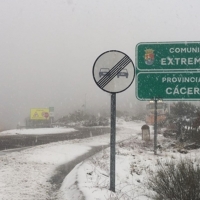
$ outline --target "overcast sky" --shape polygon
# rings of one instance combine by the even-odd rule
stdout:
[[[200,16],[199,12],[200,0],[88,0],[0,0],[0,103],[0,125],[7,128],[16,127],[17,123],[24,124],[24,118],[28,116],[31,108],[40,108],[54,106],[56,118],[80,108],[86,100],[86,108],[94,110],[103,109],[110,109],[110,95],[98,88],[93,79],[92,72],[93,65],[97,57],[102,53],[108,50],[119,50],[125,53],[135,62],[135,47],[137,43],[142,42],[185,41],[200,41]],[[124,92],[117,95],[117,109],[128,109],[134,112],[138,109],[138,101],[135,97],[134,84]]]

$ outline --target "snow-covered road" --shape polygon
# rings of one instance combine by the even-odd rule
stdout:
[[[20,199],[24,200],[49,199],[55,199],[55,194],[52,194],[52,183],[51,179],[56,173],[56,169],[61,166],[74,160],[78,157],[90,151],[92,147],[104,145],[108,145],[110,141],[110,134],[103,135],[80,140],[79,139],[68,141],[58,142],[39,146],[28,149],[18,152],[12,152],[12,153],[0,156],[0,199],[5,200],[16,200]],[[117,124],[120,129],[117,133],[116,140],[121,141],[130,138],[133,134],[137,134],[141,132],[140,129],[144,122],[124,122],[122,121]],[[60,200],[62,196],[62,198],[71,200],[71,194],[59,190],[56,195]]]

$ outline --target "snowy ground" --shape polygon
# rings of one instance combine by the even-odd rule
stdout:
[[[47,199],[70,200],[79,200],[83,199],[90,200],[104,200],[113,199],[127,200],[131,199],[140,200],[148,200],[146,196],[149,192],[145,187],[145,182],[149,174],[153,172],[156,168],[157,159],[174,159],[184,155],[177,152],[172,146],[173,141],[166,139],[159,135],[158,140],[163,145],[162,152],[158,150],[158,156],[153,154],[153,141],[146,142],[141,140],[141,126],[145,123],[141,122],[125,122],[122,120],[118,120],[117,125],[120,129],[117,133],[117,140],[118,144],[116,150],[116,194],[109,191],[109,163],[110,149],[108,148],[79,164],[67,175],[62,184],[61,188],[57,191],[56,195],[52,196],[52,186],[50,182],[50,177],[52,177],[57,167],[63,164],[71,161],[77,157],[89,151],[93,146],[97,146],[109,144],[110,140],[110,134],[87,138],[88,139],[66,141],[48,144],[35,147],[21,151],[0,156],[0,199],[5,200],[34,200],[39,199],[43,200]],[[199,150],[193,150],[186,155],[191,157],[196,154]]]
[[[30,129],[18,129],[8,130],[0,132],[0,136],[3,135],[19,135],[17,134],[21,135],[24,134],[28,135],[32,134],[30,135],[51,134],[62,133],[66,133],[76,131],[74,128],[57,127],[56,127],[54,128],[46,128]]]

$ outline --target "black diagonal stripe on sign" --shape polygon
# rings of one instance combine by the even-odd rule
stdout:
[[[127,66],[130,62],[131,61],[127,60],[124,62],[123,63],[120,67],[121,68],[117,68],[114,73],[112,73],[108,80],[102,83],[104,84],[101,84],[102,88],[106,86],[119,72]]]
[[[100,82],[99,86],[102,88],[103,88],[117,75],[122,69],[126,67],[126,65],[128,65],[130,61],[128,57],[127,56],[125,57],[112,68],[109,72],[110,72],[109,76],[105,76],[107,77],[102,81],[104,82]]]
[[[122,66],[129,60],[127,56],[123,57],[108,73],[109,74],[106,74],[101,80],[100,79],[98,83],[102,88],[106,85],[105,84],[109,82],[122,70]]]
[[[114,72],[117,68],[117,67],[123,63],[127,58],[127,56],[125,56],[112,68],[111,69],[108,73],[107,71],[107,74],[102,77],[98,82],[99,85],[103,82],[109,79],[110,74]]]
[[[116,70],[118,66],[122,64],[126,59],[127,56],[125,56],[112,68],[111,69],[111,70],[97,82],[99,83],[97,84],[101,85],[101,83],[109,79],[110,74],[111,74]]]
[[[128,56],[124,56],[111,70],[98,81],[98,86],[99,84],[100,88],[104,88],[118,73],[128,65],[131,61]]]

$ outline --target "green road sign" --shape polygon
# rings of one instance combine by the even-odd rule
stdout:
[[[141,72],[137,74],[136,81],[136,95],[139,100],[150,100],[154,98],[159,98],[165,100],[199,100],[200,98],[200,72],[194,72],[155,72]]]
[[[54,112],[54,107],[49,107],[49,111],[51,112]]]
[[[158,70],[176,71],[179,70],[200,70],[200,42],[170,42],[168,43],[162,42],[160,43],[139,43],[136,47],[136,64],[137,70],[145,71]]]

